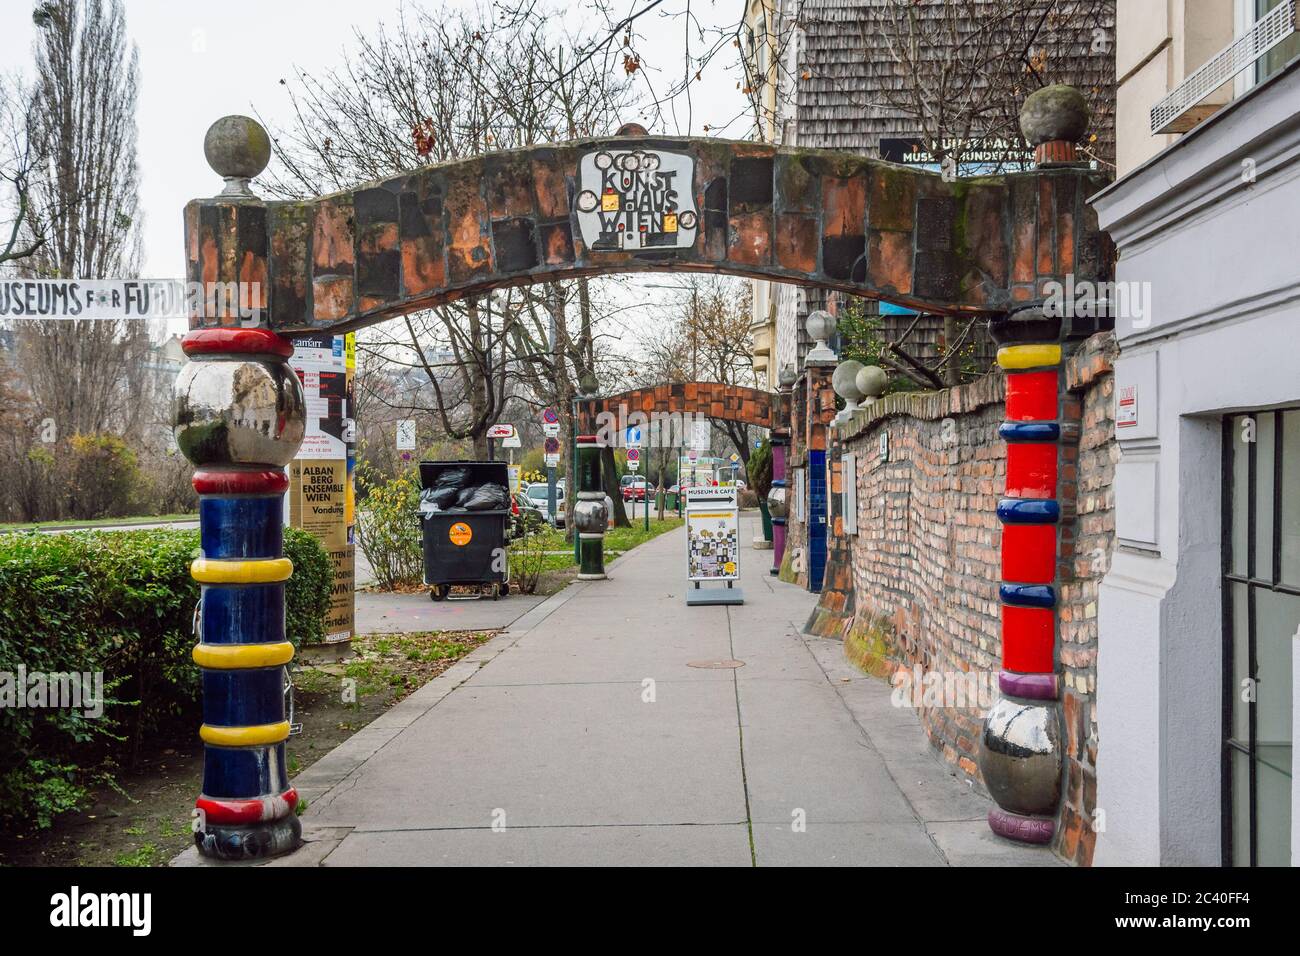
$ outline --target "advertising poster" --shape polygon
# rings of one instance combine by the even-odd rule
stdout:
[[[287,523],[315,535],[330,556],[334,571],[331,607],[326,623],[326,643],[333,644],[349,641],[353,635],[354,617],[355,552],[354,517],[355,424],[352,418],[355,365],[355,336],[347,335],[297,338],[291,363],[304,387],[307,411],[307,427],[299,453],[289,468]]]
[[[739,525],[736,494],[733,486],[712,488],[693,488],[687,491],[686,521],[688,557],[688,581],[724,580],[735,580],[739,578]]]

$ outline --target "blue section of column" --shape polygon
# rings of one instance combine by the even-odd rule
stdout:
[[[828,507],[826,469],[826,451],[810,450],[808,454],[807,482],[809,499],[807,515],[808,585],[810,591],[820,592],[823,584],[827,553],[827,525]]]

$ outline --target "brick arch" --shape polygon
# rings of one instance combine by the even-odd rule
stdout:
[[[771,428],[778,426],[789,415],[783,404],[788,402],[788,396],[747,387],[710,382],[687,382],[639,388],[608,396],[578,401],[579,426],[585,431],[596,431],[602,413],[613,414],[620,425],[629,424],[627,416],[637,412],[647,415],[692,415]]]
[[[185,211],[189,279],[201,282],[261,282],[264,291],[258,323],[289,335],[352,330],[410,312],[507,286],[609,273],[671,270],[722,273],[815,285],[936,312],[997,311],[1042,295],[1044,284],[1072,272],[1077,280],[1109,277],[1108,247],[1084,198],[1104,186],[1105,174],[1074,164],[947,182],[937,174],[828,150],[788,149],[752,142],[656,137],[616,137],[501,152],[435,165],[308,201],[271,201],[226,195],[190,202]],[[624,157],[639,151],[672,178],[635,193],[653,204],[672,186],[672,233],[662,205],[644,246],[625,248],[592,231],[593,211],[580,208],[586,192],[605,186],[594,165],[602,154]],[[192,325],[220,324],[214,317],[194,316]]]

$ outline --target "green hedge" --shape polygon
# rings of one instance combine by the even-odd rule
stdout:
[[[193,615],[200,591],[188,572],[191,559],[200,553],[197,530],[137,530],[133,531],[0,535],[0,680],[24,667],[27,672],[104,672],[104,714],[97,719],[69,709],[0,707],[0,822],[47,826],[57,814],[83,805],[92,786],[112,783],[115,767],[130,762],[150,736],[198,731],[200,694],[199,670],[191,661]],[[288,637],[295,644],[323,639],[333,577],[328,554],[310,534],[286,528],[285,552],[295,566],[286,593]]]

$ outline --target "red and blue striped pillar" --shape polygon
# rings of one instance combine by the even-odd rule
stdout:
[[[1062,519],[1069,517],[1057,494],[1064,447],[1077,439],[1077,423],[1063,420],[1064,383],[1062,322],[1032,305],[991,323],[999,364],[1006,374],[1005,420],[999,431],[1007,446],[1005,491],[996,509],[1002,525],[1000,605],[1002,656],[999,686],[1001,697],[986,715],[979,761],[984,781],[997,805],[987,816],[991,830],[1003,836],[1031,844],[1051,841],[1062,787],[1063,759],[1059,714],[1058,635],[1058,559]]]
[[[261,328],[210,328],[191,331],[181,343],[190,360],[176,379],[175,435],[182,454],[197,468],[192,482],[199,497],[201,554],[192,561],[191,574],[201,584],[193,659],[202,668],[204,765],[203,790],[196,802],[195,841],[202,855],[219,859],[259,858],[291,850],[300,842],[301,828],[296,815],[297,795],[288,782],[284,745],[290,730],[285,704],[285,668],[295,653],[285,631],[285,587],[293,566],[283,555],[283,498],[288,483],[284,469],[296,452],[304,434],[305,408],[302,385],[286,361],[294,352],[291,341]]]

